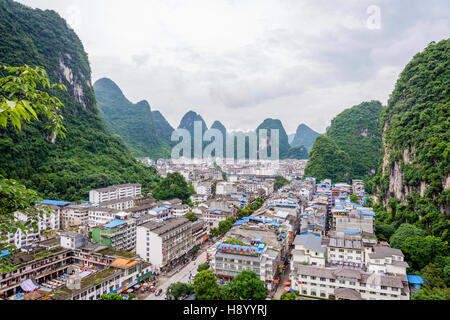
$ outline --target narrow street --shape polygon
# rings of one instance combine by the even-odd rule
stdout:
[[[163,275],[159,276],[158,280],[160,284],[158,288],[163,289],[162,293],[156,297],[154,293],[150,293],[144,300],[164,300],[166,295],[166,291],[169,286],[173,283],[179,282],[183,282],[188,283],[190,274],[194,277],[197,273],[197,269],[199,265],[206,262],[206,248],[204,248],[202,253],[198,255],[196,261],[191,261],[176,272],[170,277]]]

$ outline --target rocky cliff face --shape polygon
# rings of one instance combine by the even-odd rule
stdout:
[[[390,199],[396,199],[405,205],[412,196],[417,204],[418,196],[437,209],[450,218],[450,205],[448,197],[450,184],[449,144],[450,136],[450,129],[448,121],[450,114],[450,102],[448,98],[448,89],[450,85],[450,40],[445,40],[438,43],[432,43],[421,53],[417,54],[402,72],[390,100],[382,115],[383,130],[382,134],[383,144],[383,158],[379,174],[379,184],[378,189],[384,206],[388,206]]]

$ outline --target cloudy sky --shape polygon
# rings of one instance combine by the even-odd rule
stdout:
[[[345,109],[367,100],[379,100],[386,105],[400,72],[416,53],[423,50],[431,41],[439,41],[450,37],[450,1],[446,0],[231,0],[141,0],[114,1],[108,0],[19,0],[23,4],[44,9],[53,9],[66,19],[80,37],[89,56],[93,74],[93,81],[106,76],[116,82],[130,101],[148,100],[154,110],[160,110],[173,127],[177,127],[183,115],[190,109],[200,113],[209,126],[216,120],[220,120],[230,130],[253,130],[267,117],[280,119],[288,133],[293,133],[301,122],[323,133],[333,117]]]

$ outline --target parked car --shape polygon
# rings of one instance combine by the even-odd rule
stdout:
[[[161,294],[163,290],[161,288],[157,290],[155,294],[155,296],[159,296]]]

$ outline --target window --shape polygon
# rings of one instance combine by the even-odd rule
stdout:
[[[320,281],[321,281],[325,282],[326,280],[326,278],[322,278],[321,276]]]

